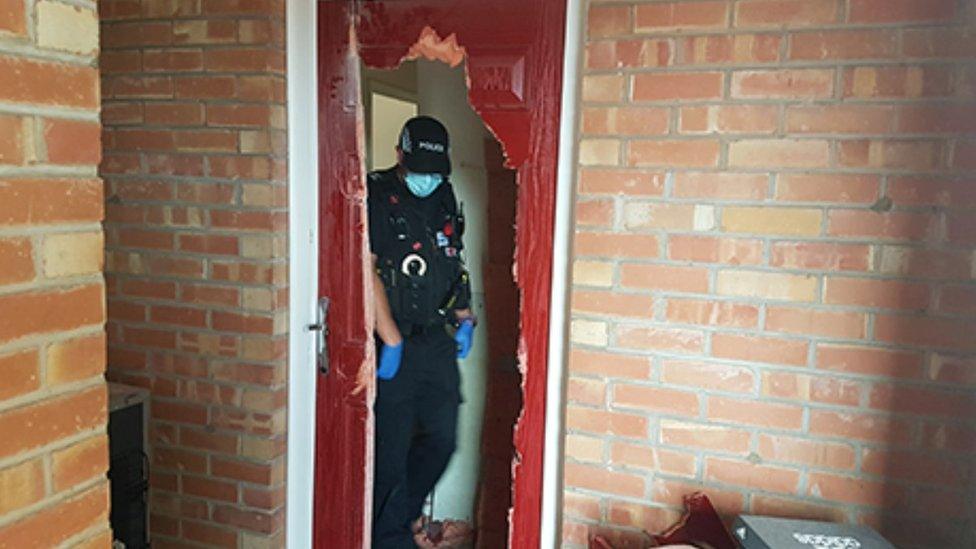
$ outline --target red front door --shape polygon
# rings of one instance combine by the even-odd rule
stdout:
[[[516,428],[515,447],[519,457],[515,463],[511,547],[538,548],[540,524],[549,306],[565,4],[560,0],[396,0],[364,2],[345,0],[319,2],[320,209],[320,295],[331,298],[329,321],[329,373],[320,375],[318,390],[317,445],[315,489],[315,543],[317,548],[359,548],[368,542],[371,514],[372,429],[370,407],[375,392],[371,330],[368,325],[366,220],[359,79],[359,62],[375,68],[393,68],[407,56],[421,56],[454,62],[462,58],[467,62],[470,102],[503,145],[508,166],[518,171],[516,278],[521,297],[519,358],[523,373],[524,409]]]

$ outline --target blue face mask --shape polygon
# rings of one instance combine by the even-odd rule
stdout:
[[[443,176],[437,173],[429,174],[416,173],[408,171],[404,177],[405,182],[409,190],[416,196],[420,198],[426,198],[436,190],[443,180]]]

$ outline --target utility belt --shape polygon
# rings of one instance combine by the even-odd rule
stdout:
[[[410,253],[397,260],[390,258],[380,258],[377,267],[384,286],[393,317],[402,334],[421,333],[435,327],[443,328],[445,324],[454,323],[454,310],[470,307],[470,292],[467,274],[458,262],[445,258],[431,257],[427,254]]]

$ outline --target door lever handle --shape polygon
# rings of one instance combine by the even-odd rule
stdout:
[[[328,314],[330,302],[329,297],[323,297],[319,299],[317,310],[317,318],[315,323],[307,325],[306,330],[317,333],[316,340],[316,352],[318,369],[321,375],[327,375],[330,369],[327,337],[329,332],[328,327]]]

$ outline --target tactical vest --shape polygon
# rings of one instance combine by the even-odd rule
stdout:
[[[377,250],[378,256],[376,267],[384,286],[394,319],[402,333],[409,334],[416,328],[424,328],[453,320],[451,312],[470,307],[470,285],[462,258],[464,222],[463,214],[458,212],[455,196],[449,182],[445,180],[431,196],[423,200],[436,201],[436,207],[425,211],[398,178],[394,169],[370,174],[368,189],[373,216],[380,216],[374,222],[384,242]]]

